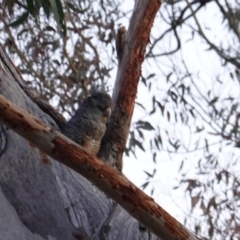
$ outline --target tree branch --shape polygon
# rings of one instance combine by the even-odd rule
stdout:
[[[1,113],[0,118],[0,122],[1,122],[26,139],[30,141],[41,150],[50,156],[79,173],[90,181],[106,194],[108,196],[113,199],[119,204],[135,218],[138,220],[159,237],[165,239],[171,240],[180,239],[190,239],[195,240],[199,239],[191,233],[181,224],[163,209],[155,203],[153,199],[148,196],[128,180],[120,173],[93,155],[89,153],[83,148],[70,140],[60,133],[44,124],[22,109],[1,95],[0,96],[0,109]],[[1,76],[0,83],[4,80]]]
[[[218,48],[214,43],[209,40],[203,31],[201,26],[192,7],[192,6],[189,1],[190,0],[184,0],[186,1],[191,12],[192,12],[193,18],[198,28],[197,32],[201,35],[210,47],[210,49],[212,49],[222,58],[227,62],[229,62],[234,65],[238,68],[240,68],[240,63],[236,57],[231,57],[231,56],[224,53],[223,49]]]
[[[122,157],[125,147],[131,123],[132,116],[135,104],[135,101],[139,79],[141,75],[141,66],[144,59],[147,44],[148,44],[150,36],[150,32],[156,15],[161,5],[162,1],[160,0],[136,0],[132,16],[130,21],[128,30],[125,35],[125,39],[121,42],[121,46],[125,46],[121,49],[121,53],[115,85],[112,98],[113,100],[113,107],[112,105],[113,112],[107,127],[107,131],[102,142],[102,147],[99,154],[100,157],[108,161],[109,164],[117,167],[117,169],[121,171],[122,167]]]

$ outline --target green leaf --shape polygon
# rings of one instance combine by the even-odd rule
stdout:
[[[170,120],[170,113],[171,112],[167,111],[167,118],[169,122]]]
[[[144,171],[145,173],[148,177],[149,178],[153,178],[156,172],[156,169],[154,169],[152,174],[146,171]]]
[[[147,186],[148,186],[149,182],[147,182],[145,183],[140,187],[144,190]]]
[[[54,15],[54,17],[58,25],[59,29],[63,29],[64,31],[65,34],[66,32],[66,28],[65,28],[63,20],[64,20],[64,14],[62,5],[60,0],[49,0],[50,2],[52,11]]]
[[[147,86],[146,81],[146,77],[145,79],[142,75],[141,80],[144,84],[146,86]]]
[[[137,124],[136,122],[137,126],[136,128],[141,128],[147,130],[151,130],[149,131],[154,130],[154,128],[150,123],[146,121],[140,121],[142,120],[138,121]]]
[[[157,136],[157,140],[161,145],[162,146],[163,146],[162,141],[162,139],[160,135]]]
[[[15,21],[9,24],[8,26],[13,27],[15,27],[21,24],[22,23],[28,18],[29,12],[24,12],[26,13],[22,13],[24,14]]]
[[[156,163],[156,157],[157,155],[155,151],[153,154],[153,162]]]
[[[54,14],[56,18],[60,18],[59,19],[60,24],[62,22],[64,18],[64,14],[62,5],[60,0],[50,0],[51,6],[54,8],[52,9]],[[53,2],[54,2],[56,3],[52,5]]]
[[[35,0],[27,0],[27,7],[30,14],[33,15],[35,10],[34,1]]]
[[[159,144],[157,139],[155,138],[154,137],[155,146],[156,146],[159,151],[160,149]]]
[[[150,178],[153,178],[153,174],[151,174],[146,171],[144,171],[146,175]]]
[[[157,74],[151,74],[145,79],[148,79],[152,78]]]
[[[48,19],[50,16],[51,10],[51,6],[49,2],[49,1],[42,0],[41,5],[43,8],[44,12]]]
[[[143,146],[142,147],[142,143],[141,143],[137,140],[136,139],[132,139],[132,142],[134,146],[138,146],[141,150],[145,152],[145,150]]]
[[[152,188],[151,193],[151,197],[154,193],[154,190],[156,189]]]
[[[144,134],[143,136],[142,130],[141,132],[138,128],[137,130],[139,135],[141,139],[144,139]]]
[[[156,101],[158,105],[158,106],[160,109],[162,113],[163,116],[164,112],[165,106],[160,103],[161,102]]]
[[[49,31],[57,32],[56,31],[53,27],[52,27],[49,25],[47,27],[46,25],[46,30]]]

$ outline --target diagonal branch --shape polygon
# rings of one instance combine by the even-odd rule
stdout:
[[[79,173],[90,181],[106,194],[108,196],[113,199],[119,204],[135,218],[138,220],[159,237],[163,239],[173,240],[178,239],[186,240],[188,239],[195,240],[199,239],[191,233],[181,224],[158,205],[148,196],[128,180],[120,173],[93,155],[88,152],[83,148],[70,140],[55,130],[47,126],[19,107],[0,94],[0,121],[14,131],[26,139],[30,141],[45,153]],[[1,77],[0,82],[7,79]]]

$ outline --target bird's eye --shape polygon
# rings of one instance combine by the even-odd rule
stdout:
[[[103,111],[107,108],[102,105],[100,105],[98,106],[101,111]]]

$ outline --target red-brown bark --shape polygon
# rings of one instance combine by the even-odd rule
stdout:
[[[141,74],[141,67],[146,49],[147,44],[149,43],[150,33],[155,17],[163,1],[155,0],[145,0],[143,1],[136,1],[133,13],[129,23],[129,27],[125,35],[125,40],[123,43],[124,46],[120,55],[117,75],[113,95],[113,111],[112,116],[108,125],[107,132],[102,144],[102,149],[100,153],[100,157],[108,160],[111,165],[116,165],[120,171],[122,167],[122,157],[125,147],[131,123],[132,116],[134,108],[138,85]]]

